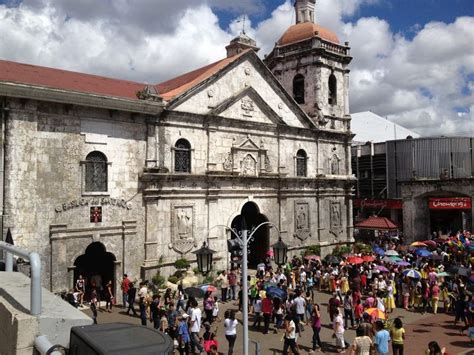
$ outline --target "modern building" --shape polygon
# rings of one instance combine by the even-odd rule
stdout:
[[[123,272],[133,277],[150,277],[159,271],[166,275],[172,272],[176,258],[196,259],[192,253],[206,241],[217,252],[215,268],[225,268],[230,260],[225,241],[230,235],[223,226],[239,229],[243,217],[251,228],[264,221],[273,222],[293,254],[310,245],[319,245],[325,250],[352,240],[352,206],[351,193],[354,181],[350,163],[351,134],[348,101],[348,65],[351,60],[348,43],[341,43],[333,32],[313,23],[315,0],[297,0],[295,6],[297,23],[286,30],[264,62],[254,53],[258,49],[255,42],[242,33],[228,45],[226,58],[162,83],[151,85],[0,60],[0,89],[2,126],[1,175],[2,230],[10,228],[16,244],[41,253],[44,271],[44,285],[54,291],[69,288],[80,273],[103,281],[114,280],[116,288]],[[279,237],[277,229],[264,226],[257,232],[249,248],[249,265],[254,266]]]
[[[473,230],[473,211],[472,200],[474,193],[474,137],[439,137],[437,138],[412,138],[376,143],[369,142],[363,145],[354,145],[352,149],[352,169],[358,180],[356,184],[356,195],[354,201],[354,214],[356,221],[374,214],[390,218],[402,226],[405,236],[410,240],[426,239],[433,233],[446,233],[466,229]]]

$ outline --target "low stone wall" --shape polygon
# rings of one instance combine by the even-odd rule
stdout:
[[[92,319],[45,289],[42,289],[42,313],[38,316],[29,315],[30,301],[30,279],[22,273],[16,272],[0,272],[1,283],[0,288],[0,340],[0,355],[27,355],[36,354],[34,347],[34,340],[39,335],[46,335],[52,344],[60,344],[69,348],[70,329],[74,326],[88,325],[93,323]]]

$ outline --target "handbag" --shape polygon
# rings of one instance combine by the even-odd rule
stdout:
[[[211,348],[214,344],[218,349],[218,341],[214,339],[210,340],[204,340],[203,344],[204,348],[205,351],[209,353],[211,352]]]

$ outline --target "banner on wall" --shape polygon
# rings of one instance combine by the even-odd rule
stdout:
[[[392,199],[354,199],[353,203],[354,207],[359,208],[374,208],[381,209],[379,208],[398,209],[402,209],[403,207],[403,202],[402,200]]]
[[[471,209],[472,204],[471,203],[471,198],[467,197],[452,197],[450,198],[429,198],[429,208],[432,209]]]

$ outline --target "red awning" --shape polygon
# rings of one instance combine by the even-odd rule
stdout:
[[[359,229],[383,230],[394,230],[398,229],[398,225],[393,222],[389,219],[385,217],[382,217],[372,216],[361,222],[356,224],[355,227]]]

